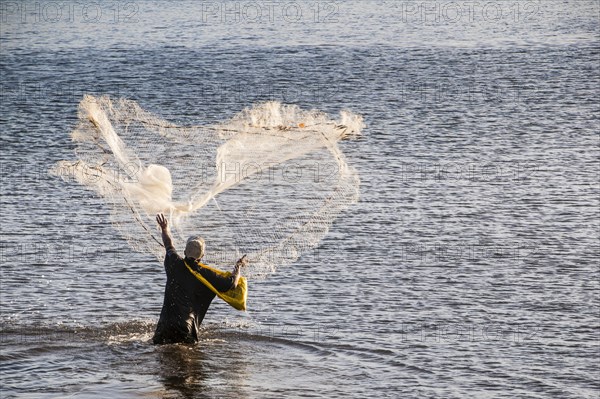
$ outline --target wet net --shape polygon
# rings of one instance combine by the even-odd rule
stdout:
[[[160,211],[168,217],[175,245],[180,251],[189,235],[202,235],[206,244],[206,255],[202,262],[229,270],[241,254],[247,254],[250,264],[246,274],[252,277],[261,277],[297,260],[302,254],[318,246],[337,216],[359,198],[359,178],[355,169],[348,165],[338,145],[339,141],[358,136],[364,126],[361,116],[343,110],[337,121],[322,112],[273,102],[262,103],[245,109],[228,121],[210,126],[178,126],[146,111],[132,100],[88,96],[79,104],[79,123],[72,133],[76,160],[58,162],[51,172],[67,180],[75,180],[98,193],[111,210],[111,222],[134,250],[153,254],[161,261],[165,255],[155,217]]]

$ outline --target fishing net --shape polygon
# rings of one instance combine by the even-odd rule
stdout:
[[[245,109],[228,121],[210,126],[178,126],[142,109],[136,102],[125,99],[112,100],[108,97],[95,97],[87,95],[79,104],[79,122],[71,136],[76,145],[76,160],[58,162],[51,171],[67,180],[74,179],[99,194],[111,210],[111,222],[134,250],[153,254],[161,261],[165,255],[155,217],[160,211],[168,217],[176,248],[182,250],[187,236],[202,235],[206,244],[205,263],[229,270],[242,254],[247,254],[250,264],[246,274],[253,277],[261,277],[297,260],[303,253],[316,247],[338,215],[359,198],[359,178],[355,169],[348,165],[338,146],[338,141],[359,135],[364,125],[361,117],[343,110],[338,121],[319,111],[308,111],[275,102],[267,102]]]

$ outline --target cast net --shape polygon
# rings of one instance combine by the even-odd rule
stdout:
[[[74,179],[99,194],[111,210],[111,222],[134,250],[153,254],[162,262],[164,250],[155,217],[160,211],[168,217],[176,248],[182,254],[187,236],[201,235],[206,243],[205,263],[229,270],[242,254],[247,254],[250,264],[245,274],[251,277],[262,277],[296,260],[304,253],[318,246],[337,216],[359,198],[359,178],[355,169],[348,165],[338,145],[338,141],[359,135],[364,126],[361,117],[344,110],[336,121],[323,112],[272,102],[261,103],[244,110],[226,122],[210,126],[178,126],[144,110],[135,101],[86,95],[79,105],[79,122],[72,134],[76,147],[76,160],[58,162],[51,172],[68,180]]]

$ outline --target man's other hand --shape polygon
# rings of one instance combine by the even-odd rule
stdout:
[[[236,266],[238,268],[247,266],[249,262],[246,255],[245,255],[237,261]]]

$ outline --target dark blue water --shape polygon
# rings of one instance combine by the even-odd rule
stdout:
[[[594,1],[491,2],[457,8],[456,2],[365,1],[337,3],[186,2],[175,5],[160,1],[106,4],[84,3],[57,8],[53,2],[1,3],[1,169],[0,376],[1,397],[395,397],[591,398],[599,395],[597,364],[600,333],[598,313],[600,102],[599,3]],[[361,176],[361,201],[341,215],[319,248],[265,280],[251,281],[247,313],[240,313],[215,300],[205,321],[204,337],[199,345],[152,346],[150,340],[160,311],[165,277],[154,257],[133,252],[110,225],[108,210],[94,194],[46,173],[57,160],[74,158],[69,135],[77,120],[77,105],[85,93],[127,97],[155,113],[179,123],[208,124],[224,120],[253,103],[273,99],[335,114],[344,107],[364,116],[367,127],[361,140],[342,143],[342,149]]]

